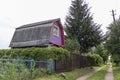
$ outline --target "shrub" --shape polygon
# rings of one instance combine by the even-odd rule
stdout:
[[[10,56],[12,58],[19,58],[26,59],[30,59],[41,60],[39,59],[43,60],[50,59],[56,60],[60,58],[64,58],[63,59],[69,56],[70,56],[70,52],[68,50],[61,48],[56,47],[46,48],[37,48],[33,47],[31,48],[26,48],[22,49],[24,48],[18,49],[12,49],[0,50],[0,58],[3,58],[4,55],[4,59],[6,55],[7,57]]]
[[[101,66],[99,65],[103,64],[103,60],[101,56],[97,54],[90,54],[87,56],[91,56],[89,57],[94,58],[95,64],[96,65]]]

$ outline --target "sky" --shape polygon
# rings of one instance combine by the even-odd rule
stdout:
[[[70,5],[72,0],[0,0],[0,49],[5,49],[9,48],[9,45],[12,38],[14,32],[16,28],[22,25],[30,23],[38,22],[51,19],[57,18],[61,18],[62,24],[64,24],[65,20],[65,16],[68,14]],[[102,29],[105,34],[106,30],[106,26],[107,28],[109,25],[113,20],[111,15],[112,13],[111,11],[112,9],[115,10],[116,16],[115,15],[116,19],[119,17],[120,11],[120,1],[118,0],[86,0],[86,4],[87,2],[90,8],[91,7],[90,11],[93,15],[93,20],[97,23],[102,25],[101,29]]]

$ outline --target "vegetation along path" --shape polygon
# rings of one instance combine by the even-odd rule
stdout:
[[[99,71],[103,68],[106,66],[104,66],[96,70],[85,75],[75,80],[85,80],[94,74]]]
[[[105,77],[105,80],[114,80],[113,74],[112,65],[110,65],[107,73]]]

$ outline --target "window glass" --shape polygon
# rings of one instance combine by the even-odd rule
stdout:
[[[59,27],[55,25],[53,27],[53,35],[59,37]]]

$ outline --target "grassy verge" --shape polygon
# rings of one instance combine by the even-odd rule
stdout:
[[[118,66],[113,66],[113,70],[114,80],[120,80],[120,67]]]
[[[80,69],[76,69],[70,72],[65,72],[66,78],[67,79],[65,79],[58,74],[54,74],[45,76],[37,79],[33,79],[36,80],[74,80],[81,76],[83,76],[83,75],[92,71],[95,69],[96,69],[96,67],[92,69],[88,68]],[[98,67],[97,66],[97,68],[98,68]]]
[[[104,78],[106,74],[109,67],[107,66],[103,68],[95,74],[87,79],[88,80],[104,80]]]

